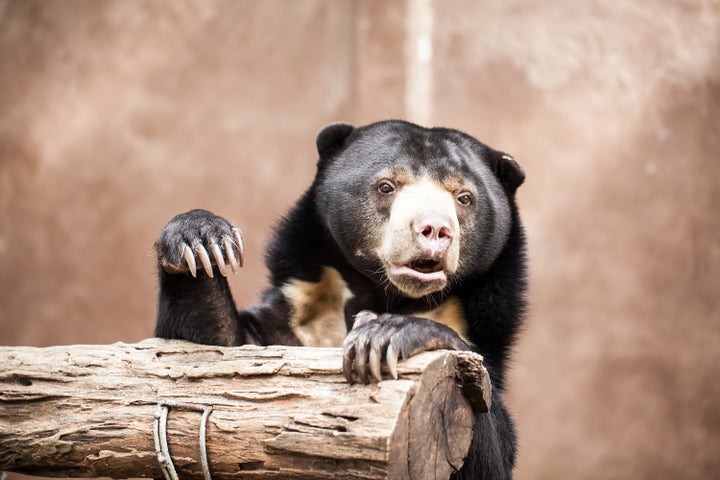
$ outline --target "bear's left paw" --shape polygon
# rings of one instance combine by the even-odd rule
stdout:
[[[425,351],[442,349],[459,350],[469,350],[470,348],[453,329],[442,324],[423,318],[385,313],[380,315],[365,309],[356,315],[353,328],[346,336],[343,347],[343,373],[349,383],[353,383],[357,380],[366,384],[372,381],[382,381],[381,366],[384,359],[392,377],[398,379],[397,364],[399,358],[406,359],[413,355]]]

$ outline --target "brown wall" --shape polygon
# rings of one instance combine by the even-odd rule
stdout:
[[[489,144],[515,154],[528,173],[519,197],[530,240],[531,312],[516,354],[509,401],[519,426],[521,446],[517,476],[522,479],[711,478],[720,474],[720,160],[720,5],[717,1],[573,0],[545,1],[453,0],[418,2],[345,0],[255,1],[0,1],[0,345],[136,341],[152,334],[156,286],[151,248],[156,234],[173,214],[194,207],[208,208],[234,219],[244,230],[249,252],[245,270],[231,281],[238,304],[250,304],[266,282],[261,252],[272,224],[310,182],[315,162],[314,135],[321,126],[337,119],[361,123],[392,116],[463,129]],[[432,48],[417,56],[411,46],[424,35]]]

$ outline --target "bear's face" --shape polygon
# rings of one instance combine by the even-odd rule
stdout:
[[[331,125],[318,134],[319,163],[316,184],[316,203],[320,216],[346,259],[357,270],[377,283],[412,298],[419,298],[440,291],[472,274],[482,273],[496,260],[507,238],[512,223],[507,188],[493,170],[502,155],[460,132],[442,129],[426,129],[400,120],[373,124],[357,129],[345,124]]]

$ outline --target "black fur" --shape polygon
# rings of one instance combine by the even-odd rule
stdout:
[[[318,282],[325,266],[338,270],[354,296],[344,306],[346,328],[351,329],[355,315],[363,309],[379,313],[378,318],[353,330],[346,343],[346,350],[353,358],[363,380],[367,350],[372,343],[382,344],[383,357],[392,338],[403,357],[432,348],[472,349],[483,355],[494,386],[491,412],[478,414],[473,442],[463,467],[452,479],[511,479],[516,449],[516,432],[502,399],[509,359],[525,308],[526,275],[524,234],[515,201],[515,191],[524,181],[524,173],[512,158],[488,147],[462,132],[448,129],[427,129],[402,121],[386,121],[358,128],[345,124],[332,124],[319,134],[316,142],[320,156],[315,181],[278,226],[265,256],[272,284],[259,304],[237,312],[225,279],[214,266],[214,278],[210,278],[200,270],[196,279],[185,273],[167,273],[167,263],[178,265],[178,243],[208,242],[225,234],[233,225],[209,212],[197,210],[180,215],[169,223],[156,243],[161,265],[157,335],[166,338],[182,338],[196,342],[225,345],[251,344],[300,344],[287,321],[292,309],[280,288],[292,280]],[[400,164],[412,171],[430,172],[437,180],[459,175],[477,187],[476,205],[459,213],[462,231],[460,268],[449,277],[446,289],[418,298],[410,298],[389,283],[377,258],[356,255],[362,249],[369,250],[377,224],[388,219],[384,199],[371,198],[373,176],[378,170]],[[464,340],[452,329],[421,317],[421,313],[451,298],[459,301],[465,314]]]

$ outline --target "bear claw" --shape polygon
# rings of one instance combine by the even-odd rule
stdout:
[[[196,278],[196,263],[194,255],[192,251],[188,245],[184,243],[182,251],[183,251],[182,255],[186,262],[192,276]]]
[[[397,364],[399,357],[399,351],[395,347],[392,341],[388,346],[386,353],[386,361],[388,369],[392,377],[396,380],[398,379]]]
[[[207,251],[200,241],[196,241],[195,245],[193,247],[206,273],[210,278],[214,278],[212,267],[212,263],[210,259],[209,255]]]
[[[219,271],[220,271],[221,275],[225,277],[227,276],[227,267],[221,250],[217,243],[213,242],[210,246],[210,249],[212,253]]]
[[[243,266],[244,256],[244,244],[241,232],[239,228],[235,227],[231,229],[235,239],[235,245],[239,252],[239,261],[237,261],[232,253],[232,248],[228,248],[228,244],[226,244],[226,251],[230,252],[230,255],[232,255],[232,259],[236,261],[230,264],[234,265],[233,271],[237,271],[235,270]],[[225,240],[229,243],[232,243],[228,240]]]
[[[232,242],[227,238],[223,238],[223,245],[228,258],[228,262],[233,272],[233,273],[237,273],[240,266],[237,259],[234,254],[232,246]]]

